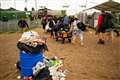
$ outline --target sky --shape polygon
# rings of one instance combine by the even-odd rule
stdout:
[[[0,7],[4,9],[11,7],[15,8],[19,10],[22,10],[23,11],[26,6],[28,10],[31,10],[32,7],[39,9],[42,7],[40,6],[45,6],[50,9],[57,10],[67,10],[68,13],[72,13],[73,14],[79,12],[81,10],[85,9],[85,7],[80,7],[86,5],[87,4],[86,9],[87,8],[89,8],[98,4],[102,4],[100,3],[108,1],[108,0],[36,0],[37,4],[37,8],[35,5],[35,0],[0,0]],[[115,0],[113,1],[120,2],[120,0]],[[62,6],[67,6],[65,5],[70,6],[67,8]],[[27,3],[24,2],[27,1]],[[87,3],[86,2],[87,1]]]

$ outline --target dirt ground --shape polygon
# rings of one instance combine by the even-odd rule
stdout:
[[[112,43],[103,45],[99,45],[96,43],[97,39],[97,38],[93,32],[87,31],[89,32],[85,32],[84,37],[85,35],[85,42],[84,40],[85,45],[82,47],[81,47],[79,42],[76,43],[78,44],[68,44],[70,43],[61,44],[60,42],[56,42],[56,41],[50,38],[49,37],[47,42],[48,44],[49,52],[45,53],[46,56],[56,56],[64,58],[65,68],[67,68],[69,71],[66,80],[120,80],[120,37],[114,37],[114,39]],[[0,80],[17,80],[17,78],[15,78],[19,75],[16,71],[16,69],[14,65],[18,59],[19,57],[19,52],[16,46],[17,40],[21,37],[21,33],[15,32],[17,33],[4,33],[0,34]],[[40,28],[36,28],[35,31],[39,32],[40,35],[44,35],[49,36],[49,34],[45,34]]]

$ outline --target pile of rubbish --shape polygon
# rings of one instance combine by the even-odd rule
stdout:
[[[43,62],[39,62],[36,64],[37,65],[32,68],[33,70],[33,75],[35,76],[35,80],[65,80],[65,78],[68,72],[66,68],[65,70],[63,65],[64,63],[63,59],[58,59],[56,56],[52,58],[46,58],[44,64]]]
[[[20,75],[19,79],[26,80],[65,80],[66,75],[67,71],[67,69],[66,71],[63,67],[64,62],[63,64],[63,59],[60,59],[56,57],[50,58],[45,58],[44,54],[46,50],[47,52],[48,50],[47,44],[46,42],[46,38],[41,36],[36,32],[32,31],[27,31],[29,32],[24,32],[19,40],[18,39],[17,47],[19,50],[19,61],[18,61],[16,66],[20,73]]]

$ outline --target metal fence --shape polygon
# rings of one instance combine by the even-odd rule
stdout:
[[[7,22],[0,21],[0,32],[14,32],[19,31],[18,22],[18,20],[10,20]],[[41,20],[35,20],[33,21],[27,20],[28,24],[30,28],[40,27],[41,25]]]

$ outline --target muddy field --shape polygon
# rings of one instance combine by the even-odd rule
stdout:
[[[48,38],[47,42],[48,44],[49,52],[45,53],[46,56],[56,56],[64,58],[65,66],[69,71],[69,73],[67,76],[67,80],[120,80],[120,37],[115,37],[112,43],[111,44],[99,45],[96,43],[97,39],[97,38],[94,33],[94,32],[87,31],[86,33],[85,31],[85,41],[83,42],[86,44],[82,47],[78,41],[77,44],[68,44],[70,43],[63,44],[59,43],[61,42],[56,42],[56,41],[50,38]],[[22,33],[15,32],[17,33],[4,33],[0,34],[0,80],[17,80],[17,76],[19,75],[16,71],[16,67],[15,69],[14,65],[18,59],[19,53],[18,49],[16,47],[17,40],[20,38],[21,34]],[[49,36],[49,34],[45,34],[40,28],[36,28],[35,31],[39,32],[39,34]]]

